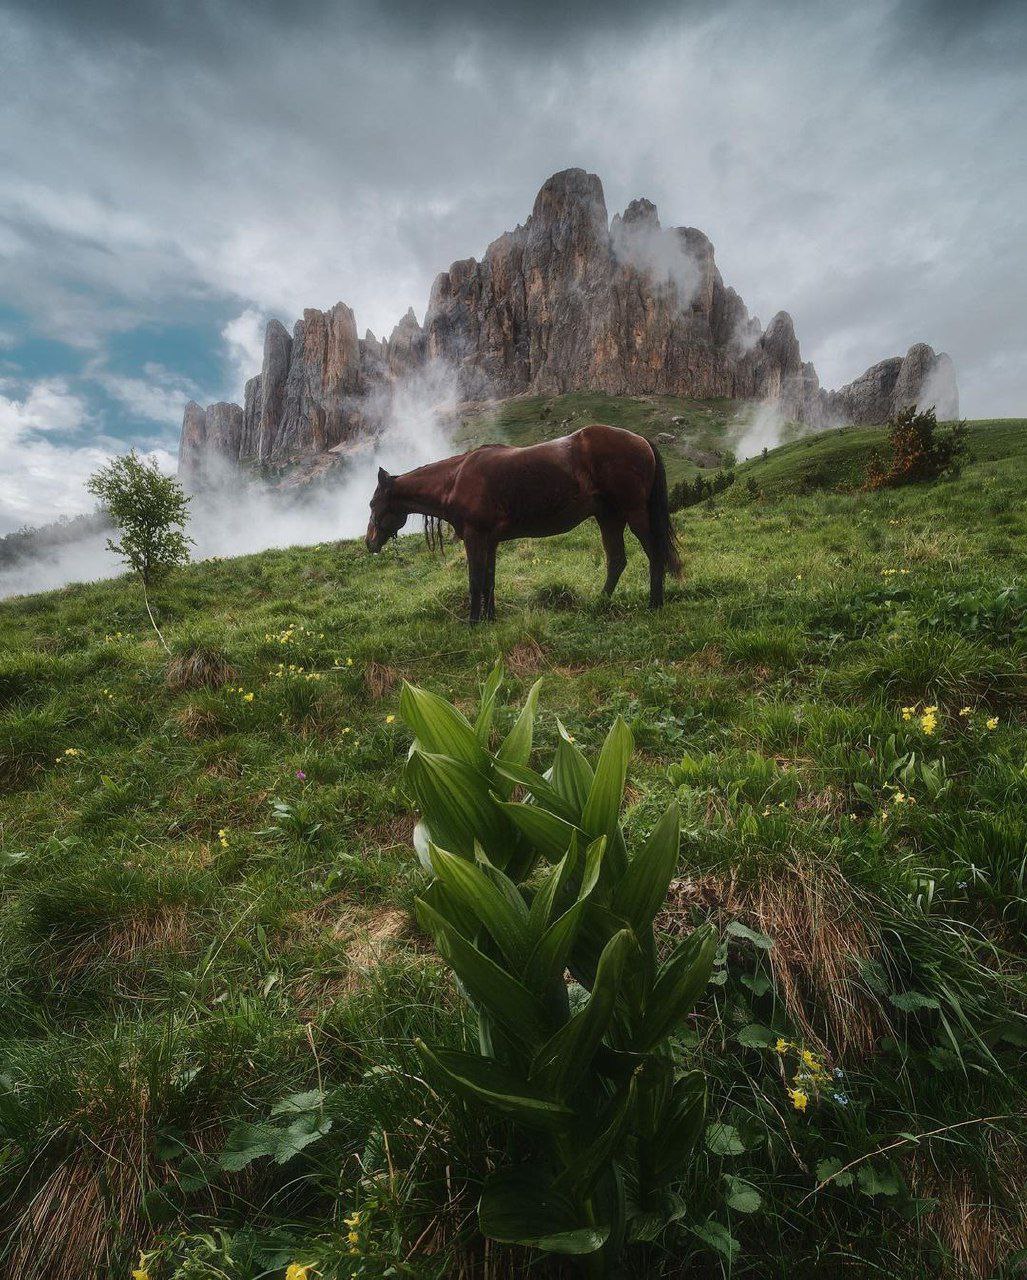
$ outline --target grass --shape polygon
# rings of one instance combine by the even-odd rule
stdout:
[[[742,467],[731,491],[676,518],[687,567],[661,614],[644,610],[646,579],[637,549],[615,599],[601,601],[602,555],[595,528],[501,551],[496,626],[464,626],[465,568],[458,547],[436,562],[413,537],[373,560],[354,542],[192,565],[158,599],[171,663],[150,631],[137,587],[123,579],[0,604],[0,1254],[5,1270],[31,1279],[129,1275],[142,1248],[152,1278],[281,1276],[288,1262],[315,1262],[322,1276],[498,1277],[561,1274],[512,1250],[484,1249],[473,1229],[477,1190],[494,1154],[511,1139],[426,1088],[409,1046],[412,1036],[458,1045],[468,1032],[442,966],[407,914],[422,877],[410,847],[413,813],[398,784],[409,738],[396,716],[400,680],[411,679],[470,707],[491,664],[503,658],[510,704],[543,676],[539,739],[554,746],[557,715],[590,753],[619,712],[636,734],[626,825],[646,833],[675,791],[684,809],[683,862],[660,922],[668,938],[712,917],[724,936],[716,978],[678,1047],[710,1073],[711,1130],[681,1189],[688,1211],[666,1235],[633,1251],[632,1276],[1014,1275],[1027,1241],[1019,1193],[1027,1134],[1024,1122],[1025,717],[1027,424],[974,424],[971,463],[957,481],[866,495],[856,489],[867,452],[883,433],[860,429],[798,441]],[[574,413],[662,431],[672,405],[581,396],[504,405],[495,430],[527,441]],[[799,1112],[790,1099],[806,1049],[831,1073]],[[708,443],[724,434],[724,406],[692,406]]]

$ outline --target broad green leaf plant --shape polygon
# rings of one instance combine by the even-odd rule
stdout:
[[[421,814],[413,839],[420,859],[433,878],[417,902],[418,921],[432,937],[477,1016],[478,1052],[417,1046],[433,1084],[526,1131],[517,1147],[532,1157],[491,1174],[478,1207],[480,1230],[491,1239],[574,1256],[588,1276],[612,1276],[626,1243],[649,1240],[686,1209],[672,1190],[703,1127],[707,1092],[701,1072],[682,1069],[670,1039],[707,985],[716,948],[713,929],[702,926],[661,962],[652,926],[679,860],[679,813],[672,803],[645,843],[633,853],[627,850],[619,819],[633,737],[621,718],[614,723],[594,764],[559,723],[559,740],[550,766],[541,774],[529,765],[539,684],[534,685],[509,734],[493,752],[490,743],[501,672],[497,666],[486,683],[474,723],[441,697],[406,684],[400,714],[415,736],[406,767],[406,785]]]

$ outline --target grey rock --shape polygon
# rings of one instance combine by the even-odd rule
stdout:
[[[356,407],[354,402],[361,390],[360,354],[354,315],[350,308],[340,301],[328,312],[308,308],[294,328],[292,354],[284,391],[281,419],[269,457],[275,462],[333,448],[348,435]]]
[[[191,399],[185,406],[179,449],[177,474],[179,479],[187,490],[194,491],[202,487],[204,476],[204,466],[206,447],[206,415],[203,407]]]
[[[275,452],[283,411],[285,388],[291,363],[293,340],[283,324],[275,318],[266,325],[261,382],[261,403],[255,453],[256,460],[263,462],[269,460]]]

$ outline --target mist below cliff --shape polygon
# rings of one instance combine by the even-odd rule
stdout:
[[[378,466],[400,473],[447,455],[452,449],[445,423],[452,419],[458,396],[456,380],[446,365],[433,361],[394,383],[371,408],[378,425],[375,435],[345,457],[320,485],[283,490],[256,482],[243,483],[235,470],[223,483],[192,496],[188,534],[193,538],[192,561],[238,556],[277,548],[359,537],[367,528],[369,500],[376,486]],[[116,577],[125,571],[120,559],[106,548],[107,533],[93,531],[63,543],[51,544],[0,569],[0,598],[49,590],[75,583]],[[403,533],[419,532],[420,520],[412,517]]]

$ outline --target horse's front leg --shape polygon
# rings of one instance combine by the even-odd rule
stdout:
[[[464,538],[468,567],[470,612],[469,621],[473,624],[481,621],[483,603],[485,599],[487,581],[488,549],[484,539],[474,531],[467,531]]]
[[[485,618],[490,621],[494,621],[496,617],[495,600],[495,584],[497,549],[496,545],[491,545],[487,551],[484,596],[484,606]]]

